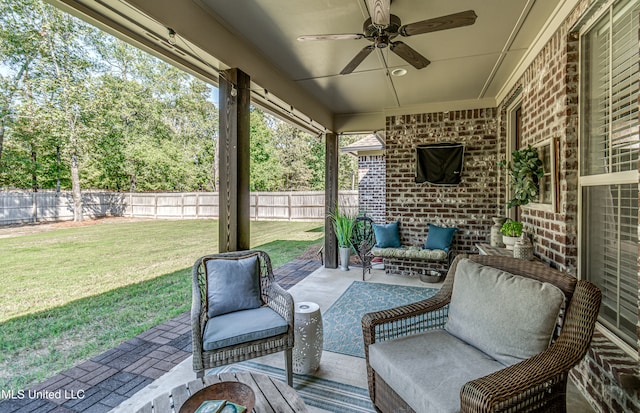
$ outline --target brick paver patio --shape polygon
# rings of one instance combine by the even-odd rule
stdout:
[[[187,312],[163,324],[157,326],[115,347],[49,379],[23,392],[1,395],[8,398],[0,402],[0,413],[106,413],[164,374],[191,355],[191,335],[190,314]],[[283,288],[288,289],[320,267],[320,262],[313,260],[293,260],[274,271],[277,281]]]

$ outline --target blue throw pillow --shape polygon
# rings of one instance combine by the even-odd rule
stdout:
[[[208,318],[237,311],[257,308],[262,305],[260,290],[260,278],[258,256],[253,256],[248,258],[235,260],[231,259],[212,259],[204,261],[207,275]]]
[[[452,228],[440,227],[435,225],[429,224],[427,237],[424,248],[427,249],[436,249],[443,250],[448,252],[455,233],[460,229],[456,228]]]
[[[401,247],[399,232],[399,222],[395,222],[387,224],[382,225],[374,224],[373,228],[376,241],[376,247],[381,248],[396,248]]]

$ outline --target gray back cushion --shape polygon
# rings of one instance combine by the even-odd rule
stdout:
[[[235,260],[213,259],[205,261],[205,267],[207,275],[208,299],[208,317],[211,318],[219,315],[241,310],[257,308],[261,306],[260,286],[258,256]]]
[[[513,274],[464,259],[459,262],[456,271],[448,319],[445,329],[451,334],[479,349],[506,366],[519,362],[543,351],[549,346],[552,335],[564,298],[563,292],[557,286]]]

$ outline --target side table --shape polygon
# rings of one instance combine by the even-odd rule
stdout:
[[[301,302],[295,304],[294,327],[294,336],[295,344],[293,350],[293,372],[300,374],[307,374],[317,370],[320,364],[323,348],[323,327],[320,309],[318,304],[311,302]]]
[[[500,256],[513,257],[513,250],[509,250],[505,248],[494,247],[489,244],[483,243],[474,244],[478,250],[480,255],[487,255]],[[534,256],[532,260],[534,262],[544,262],[539,258]]]

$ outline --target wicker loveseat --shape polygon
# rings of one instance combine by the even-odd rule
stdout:
[[[569,370],[583,358],[590,344],[601,300],[601,293],[594,285],[552,269],[541,263],[496,256],[462,255],[454,260],[441,290],[432,298],[397,308],[366,314],[362,321],[370,396],[380,412],[566,412],[566,384]]]

